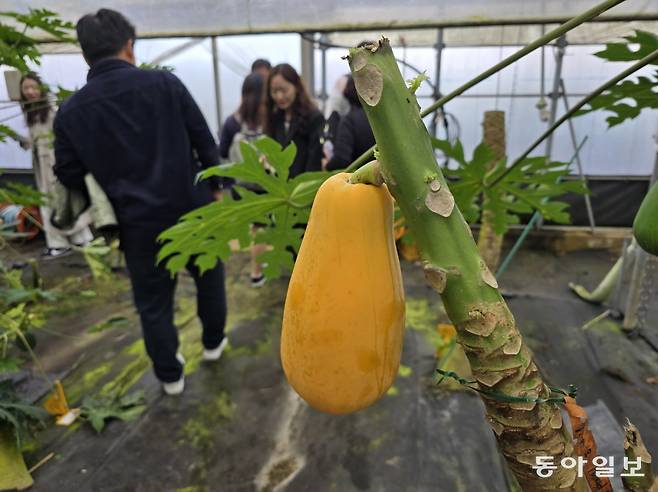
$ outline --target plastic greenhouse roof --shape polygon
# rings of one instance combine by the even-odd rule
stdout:
[[[547,32],[560,24],[550,24],[541,25],[537,24],[527,25],[507,25],[472,27],[465,27],[444,29],[442,36],[443,45],[450,47],[476,46],[516,46],[528,44],[542,35],[542,31]],[[615,22],[598,22],[581,25],[568,32],[566,36],[569,45],[598,44],[604,44],[631,34],[637,29],[651,32],[658,33],[658,21],[619,21]],[[327,35],[329,43],[342,46],[354,46],[365,39],[376,39],[383,34],[390,39],[392,46],[427,47],[434,46],[437,42],[437,29],[406,29],[408,30],[385,31],[335,32]]]
[[[397,0],[248,0],[114,0],[111,7],[126,15],[136,26],[140,37],[172,37],[274,32],[302,32],[399,29],[430,27],[535,24],[561,22],[596,5],[598,0],[408,0],[404,2]],[[23,0],[3,0],[2,10],[25,11],[30,7],[44,7],[59,14],[67,20],[76,21],[80,16],[108,5],[107,1],[81,0],[49,0],[41,5]],[[603,14],[600,19],[617,20],[658,20],[658,0],[627,0]],[[476,38],[468,44],[478,44]]]

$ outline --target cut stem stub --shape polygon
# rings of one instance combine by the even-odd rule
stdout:
[[[350,183],[355,184],[359,183],[380,186],[385,182],[381,172],[380,164],[378,160],[372,160],[354,172],[350,178]]]

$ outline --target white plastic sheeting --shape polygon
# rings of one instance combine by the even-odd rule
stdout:
[[[544,25],[533,24],[529,25],[511,25],[447,28],[443,29],[443,44],[448,47],[485,46],[520,46],[528,44],[541,36],[543,32],[547,32],[558,26],[558,24],[548,24]],[[596,22],[580,25],[566,34],[568,44],[572,45],[595,44],[604,44],[631,34],[637,29],[652,32],[658,32],[658,21],[641,21],[619,22]],[[330,33],[327,38],[330,43],[342,46],[354,46],[364,39],[377,39],[384,34],[391,42],[392,46],[425,47],[434,46],[437,42],[437,28],[428,29],[400,30],[345,32]]]
[[[399,28],[478,25],[518,24],[561,22],[596,5],[596,0],[361,0],[196,0],[192,1],[170,0],[116,0],[112,2],[92,0],[50,0],[39,3],[29,0],[2,0],[2,10],[25,11],[30,7],[44,7],[61,14],[65,19],[75,21],[82,15],[109,6],[124,13],[137,27],[141,37],[162,37],[212,35],[246,33],[400,29]],[[603,14],[602,18],[625,20],[658,20],[658,0],[627,0]]]
[[[538,136],[546,129],[547,123],[542,121],[536,105],[540,100],[541,72],[541,52],[537,50],[451,101],[444,108],[450,116],[450,133],[459,135],[469,157],[482,138],[482,123],[484,111],[501,110],[506,113],[507,149],[510,156],[516,157]],[[580,154],[586,174],[612,176],[637,175],[646,176],[652,173],[656,152],[657,110],[645,110],[638,118],[609,129],[605,120],[611,113],[599,111],[572,119],[579,143],[586,135],[589,139]],[[571,106],[586,94],[630,65],[626,63],[610,63],[592,55],[603,47],[599,45],[568,46],[564,58],[562,75]],[[517,50],[517,47],[449,47],[443,50],[440,90],[445,95]],[[397,59],[405,61],[425,72],[433,84],[436,80],[435,49],[426,47],[394,48]],[[335,80],[350,69],[341,57],[345,54],[345,49],[331,49],[326,52],[328,90],[332,88]],[[568,127],[565,123],[556,132],[553,147],[553,158],[568,162],[574,154]],[[549,105],[555,67],[554,48],[548,48],[545,57],[545,100]],[[425,108],[433,102],[430,84],[423,83],[417,93],[421,107]],[[320,93],[319,58],[316,54],[316,92]],[[416,75],[411,68],[400,65],[405,80]],[[656,68],[650,67],[631,77],[633,81],[640,75],[654,72]],[[565,110],[561,100],[558,106],[557,117],[561,116]],[[542,155],[545,151],[545,145],[541,145],[533,155]],[[439,124],[439,137],[445,138],[445,129]]]

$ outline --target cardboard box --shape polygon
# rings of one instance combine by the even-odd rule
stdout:
[[[4,76],[8,95],[10,100],[15,101],[20,101],[21,99],[20,83],[21,77],[21,72],[14,70],[8,70],[4,72]]]

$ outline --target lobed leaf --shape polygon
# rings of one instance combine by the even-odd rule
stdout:
[[[304,173],[288,181],[288,173],[296,155],[296,148],[293,144],[284,148],[271,138],[265,137],[251,143],[241,142],[242,162],[221,165],[202,171],[197,179],[203,179],[213,176],[231,177],[239,183],[253,183],[265,190],[264,194],[255,193],[238,184],[233,187],[239,196],[238,200],[228,196],[220,202],[214,202],[185,214],[178,223],[162,233],[159,238],[163,245],[158,254],[158,262],[164,262],[172,274],[185,267],[192,261],[202,272],[214,267],[218,260],[226,260],[232,252],[230,242],[236,239],[242,249],[254,242],[269,244],[270,248],[260,256],[260,261],[267,263],[264,272],[268,278],[275,278],[293,267],[293,252],[298,251],[304,226],[307,222],[310,208],[318,189],[331,173],[321,172]],[[251,230],[254,223],[262,224],[254,239]]]

